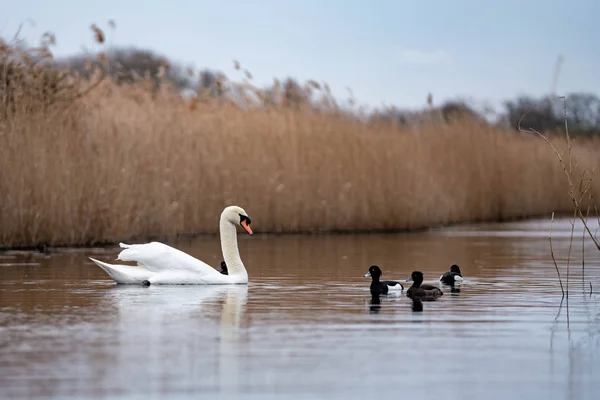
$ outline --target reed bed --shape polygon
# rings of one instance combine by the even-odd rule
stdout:
[[[26,97],[17,102],[10,117],[0,121],[0,245],[5,247],[39,245],[81,245],[183,233],[217,233],[221,208],[231,204],[241,205],[251,215],[255,232],[299,233],[303,232],[397,230],[423,228],[470,221],[499,220],[572,211],[565,175],[552,150],[536,135],[510,131],[468,119],[446,124],[429,124],[416,131],[385,123],[365,123],[340,113],[288,107],[257,107],[243,108],[227,102],[211,101],[190,103],[168,90],[149,91],[138,85],[117,85],[106,79],[92,91],[69,102],[32,107]],[[573,154],[579,162],[577,173],[600,167],[597,139],[574,144]],[[596,180],[591,189],[594,198],[600,198],[600,185]],[[565,142],[559,137],[552,139],[557,148],[564,148]]]

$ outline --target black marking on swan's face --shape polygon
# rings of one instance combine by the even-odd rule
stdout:
[[[239,214],[238,214],[240,217],[240,225],[244,225],[242,224],[245,220],[248,225],[252,224],[251,223],[251,219],[247,215]]]
[[[251,219],[246,215],[239,213],[238,214],[240,218],[240,222],[239,224],[249,233],[247,234],[254,235],[250,226],[251,222]]]

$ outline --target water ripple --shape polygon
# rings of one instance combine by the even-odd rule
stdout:
[[[584,276],[578,258],[572,259],[569,279],[568,326],[566,300],[561,301],[561,292],[552,260],[548,256],[547,223],[530,222],[450,228],[409,235],[352,235],[320,237],[269,237],[240,244],[251,278],[249,285],[200,287],[196,286],[115,286],[100,270],[83,260],[90,253],[114,254],[115,249],[52,250],[46,259],[23,251],[0,254],[0,398],[158,398],[193,398],[202,393],[211,398],[371,398],[373,386],[384,399],[422,394],[450,399],[475,398],[593,398],[600,390],[600,298],[589,286],[600,287],[600,255],[589,250]],[[381,297],[379,304],[373,304],[369,291],[369,280],[362,277],[371,263],[381,265],[385,279],[406,279],[414,269],[421,269],[429,280],[434,280],[454,262],[461,264],[466,278],[458,293],[443,285],[444,295],[438,301],[422,303],[422,311],[413,312],[413,303],[403,292]],[[213,254],[219,245],[212,238],[178,242],[177,246],[195,255]],[[555,226],[557,255],[566,286],[566,226],[559,220]]]

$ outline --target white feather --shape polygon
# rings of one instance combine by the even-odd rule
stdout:
[[[397,284],[393,286],[387,284],[389,291],[402,291],[403,289],[403,287],[399,284]]]

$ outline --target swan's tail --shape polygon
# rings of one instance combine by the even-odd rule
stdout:
[[[133,261],[143,265],[148,258],[155,257],[160,250],[159,248],[157,251],[157,247],[161,247],[162,244],[154,242],[143,244],[126,244],[121,242],[119,245],[123,250],[117,256],[116,260],[128,262]]]
[[[141,266],[117,265],[107,263],[90,257],[92,261],[109,275],[116,283],[127,284],[141,284],[141,282],[150,278],[151,272],[147,269]]]

